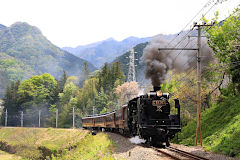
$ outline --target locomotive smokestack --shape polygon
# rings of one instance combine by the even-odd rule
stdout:
[[[157,91],[161,90],[161,87],[156,86],[152,87],[154,88],[154,92],[158,92]]]

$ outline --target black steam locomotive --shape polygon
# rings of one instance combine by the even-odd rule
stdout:
[[[164,143],[169,147],[169,139],[173,138],[177,132],[181,131],[180,122],[180,107],[179,100],[175,98],[175,108],[177,108],[178,113],[175,115],[170,115],[170,105],[168,100],[170,94],[161,92],[160,87],[154,87],[154,91],[152,91],[146,95],[142,95],[133,99],[129,101],[127,105],[122,106],[120,109],[107,113],[98,115],[83,117],[82,120],[82,124],[84,128],[99,129],[103,129],[113,131],[118,131],[124,134],[135,136],[137,135],[146,140],[152,145],[161,145]]]

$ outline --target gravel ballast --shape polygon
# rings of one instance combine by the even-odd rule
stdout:
[[[134,144],[130,142],[129,138],[127,138],[119,134],[112,133],[108,132],[106,132],[109,136],[109,137],[116,145],[113,155],[115,159],[119,159],[136,160],[168,160],[172,159],[168,157],[167,156],[156,151],[151,148],[145,147],[142,145]],[[203,147],[199,147],[193,146],[190,147],[182,145],[175,144],[171,144],[171,147],[177,148],[181,150],[185,151],[204,157],[209,159],[210,160],[240,160],[235,158],[234,158],[219,154],[215,154],[210,152],[206,152]]]

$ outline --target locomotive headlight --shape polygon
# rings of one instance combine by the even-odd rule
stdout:
[[[162,93],[160,90],[156,92],[158,97],[161,97],[163,93]]]

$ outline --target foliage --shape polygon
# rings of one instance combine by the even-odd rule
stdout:
[[[232,14],[225,20],[221,24],[211,27],[211,29],[206,29],[208,38],[209,40],[209,45],[213,50],[220,64],[219,65],[220,68],[224,68],[224,71],[230,75],[231,75],[231,78],[234,85],[233,91],[235,94],[240,91],[240,78],[239,80],[240,74],[239,62],[240,60],[240,52],[239,48],[240,42],[239,36],[240,38],[240,29],[239,31],[240,25],[240,12],[239,5],[238,7],[233,14]],[[218,17],[218,13],[216,13],[216,17],[214,19],[217,24],[219,23],[217,21]],[[203,19],[204,21],[208,21],[204,18]]]
[[[77,92],[78,88],[78,87],[71,82],[67,84],[64,86],[64,88],[63,93],[59,93],[60,101],[61,104],[65,104],[69,102],[73,97],[73,95]]]
[[[109,111],[116,109],[117,99],[115,95],[114,91],[117,86],[118,85],[123,83],[125,78],[124,74],[121,70],[119,62],[114,62],[110,68],[107,63],[104,66],[101,71],[98,72],[97,75],[86,80],[83,86],[79,91],[77,98],[79,108],[83,111],[83,114],[91,114],[92,112],[92,106],[94,105],[96,109],[96,113],[100,113],[104,108],[104,107]]]
[[[9,81],[13,81],[20,80],[32,73],[33,71],[29,66],[15,58],[5,53],[0,53],[0,71],[4,72],[6,73],[6,77]]]
[[[170,77],[169,80],[162,84],[161,87],[162,91],[170,93],[170,103],[172,107],[173,105],[174,107],[174,99],[178,98],[180,100],[181,110],[181,122],[183,126],[187,124],[194,117],[195,117],[197,105],[196,106],[197,98],[196,100],[197,95],[196,80],[196,73],[194,70],[190,70],[185,73],[177,73],[173,71],[172,70],[169,74]],[[210,91],[211,92],[215,86],[210,84],[207,79],[206,80],[203,76],[201,83],[201,96],[201,100],[203,108],[205,108],[209,107],[209,102],[205,100],[208,95]],[[171,111],[175,113],[175,108],[171,107]]]
[[[211,91],[207,93],[206,100],[211,107],[204,112],[203,111],[201,122],[203,143],[207,150],[228,155],[234,157],[240,157],[239,150],[240,143],[239,139],[240,131],[239,127],[240,123],[239,95],[240,87],[239,89],[240,83],[239,78],[240,73],[239,66],[239,59],[240,55],[239,48],[239,33],[240,23],[239,19],[240,11],[238,6],[234,13],[222,22],[218,23],[217,21],[218,17],[218,11],[213,19],[217,25],[206,30],[209,41],[208,40],[209,45],[213,50],[217,60],[207,67],[203,79],[209,82],[202,86],[212,88]],[[193,145],[194,143],[196,131],[196,120],[194,119],[185,126],[178,137],[179,143],[187,145]],[[218,89],[221,93],[215,98],[212,97],[212,93]],[[224,83],[227,79],[231,79],[228,83]],[[209,22],[204,17],[203,18],[204,22]],[[209,100],[209,96],[211,96],[211,103]]]
[[[125,77],[121,70],[119,62],[116,62],[110,66],[106,63],[102,69],[102,70],[98,72],[95,76],[92,76],[85,80],[83,85],[80,89],[72,82],[73,78],[69,77],[66,81],[64,88],[62,93],[59,93],[60,101],[58,107],[60,112],[59,117],[59,127],[72,127],[72,121],[73,107],[75,107],[76,121],[76,126],[80,126],[80,117],[91,114],[93,114],[93,108],[94,110],[94,114],[102,113],[116,109],[119,106],[117,105],[118,101],[114,91],[116,87],[124,82]]]
[[[49,102],[50,103],[54,101],[53,97],[57,86],[57,82],[54,77],[47,73],[44,74],[39,76],[32,76],[31,78],[24,81],[19,85],[18,92],[19,97],[18,100],[23,106],[25,102],[26,103],[30,101],[28,100],[32,101],[37,104],[45,102]]]
[[[33,119],[38,120],[35,118],[37,114],[38,116],[38,110],[42,110],[43,114],[45,118],[49,116],[49,109],[52,105],[56,105],[56,104],[58,100],[58,94],[59,90],[58,88],[58,84],[54,77],[47,73],[44,74],[39,76],[32,76],[31,78],[24,81],[20,83],[20,81],[14,82],[12,82],[10,86],[7,87],[5,95],[3,101],[4,99],[3,107],[4,105],[4,113],[7,109],[8,113],[8,117],[10,117],[8,121],[8,125],[12,126],[16,126],[19,125],[20,119],[20,111],[23,111],[24,113],[29,115],[30,122],[28,123],[33,123]],[[24,124],[28,124],[27,120]],[[2,116],[2,120],[3,118],[5,116]],[[44,120],[43,123],[45,123]]]
[[[70,128],[72,125],[72,119],[73,107],[76,107],[76,101],[75,96],[78,90],[78,88],[73,82],[68,79],[72,78],[70,76],[67,80],[67,82],[64,87],[63,93],[59,93],[60,101],[60,106],[59,122],[59,126],[65,128]]]
[[[9,84],[7,87],[3,101],[3,105],[4,107],[3,112],[6,112],[7,109],[8,113],[9,116],[17,114],[21,109],[20,104],[18,100],[19,96],[17,92],[18,92],[18,90],[20,83],[19,81],[15,82],[12,82],[10,86]],[[8,122],[9,125],[16,125],[16,120],[14,119],[9,119]],[[2,123],[4,122],[3,119],[3,115],[5,116],[3,113],[2,116]]]
[[[229,96],[225,101],[218,104],[212,104],[211,108],[207,109],[202,115],[201,125],[202,127],[202,132],[203,144],[206,148],[206,149],[214,152],[221,153],[231,156],[240,158],[240,152],[239,154],[240,146],[240,139],[239,141],[240,129],[239,127],[240,123],[240,97],[239,95],[235,97]],[[186,127],[182,128],[182,132],[178,135],[179,143],[187,145],[193,145],[195,137],[196,129],[196,120],[192,120]]]
[[[89,73],[90,75],[89,71],[88,64],[89,63],[85,62],[84,62],[83,66],[84,64],[83,69],[83,74],[80,75],[80,77],[79,86],[82,87],[85,81],[85,80],[89,78]]]
[[[63,92],[64,86],[66,82],[68,77],[65,70],[64,72],[63,70],[63,74],[59,81],[58,80],[60,92]]]
[[[102,113],[107,112],[107,108],[110,108],[111,102],[109,104],[109,96],[104,93],[105,92],[100,92],[96,97],[96,101],[95,99],[97,106],[97,113]]]

